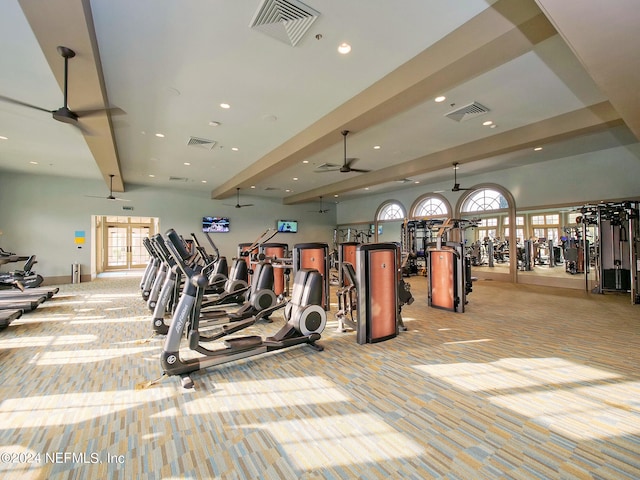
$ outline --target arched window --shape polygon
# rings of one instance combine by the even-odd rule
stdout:
[[[395,220],[401,220],[405,218],[405,211],[403,206],[399,202],[395,201],[388,201],[381,206],[378,211],[377,218],[378,221]]]
[[[417,200],[412,209],[411,216],[415,218],[424,217],[428,217],[449,216],[449,207],[445,200],[432,195],[427,195]]]
[[[464,202],[461,209],[462,213],[478,212],[505,209],[508,208],[508,203],[506,198],[499,192],[489,188],[485,188],[472,193],[468,197]]]

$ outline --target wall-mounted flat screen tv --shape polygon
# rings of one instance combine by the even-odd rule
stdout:
[[[225,217],[217,217],[207,216],[203,217],[202,224],[202,231],[210,233],[221,232],[230,232],[230,227],[229,218]]]
[[[277,231],[283,233],[298,233],[298,222],[295,220],[277,220]]]

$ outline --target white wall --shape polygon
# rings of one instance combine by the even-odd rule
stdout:
[[[91,215],[105,215],[159,217],[161,233],[172,227],[185,236],[200,232],[203,216],[226,216],[230,218],[231,233],[211,234],[221,253],[230,258],[236,255],[238,243],[252,242],[269,227],[275,227],[277,219],[299,220],[299,234],[278,234],[271,241],[291,245],[308,242],[325,242],[331,244],[335,223],[335,211],[320,215],[312,212],[314,204],[284,206],[280,201],[242,195],[242,203],[252,203],[256,206],[239,209],[224,204],[235,204],[235,197],[223,201],[211,200],[208,193],[177,190],[162,190],[143,186],[127,185],[127,192],[115,195],[132,200],[126,203],[98,198],[89,198],[84,195],[108,195],[108,189],[104,182],[52,176],[30,175],[2,172],[0,176],[0,231],[0,247],[23,255],[36,254],[39,261],[34,270],[46,277],[70,276],[71,263],[81,263],[84,276],[91,271]],[[80,250],[75,244],[75,231],[85,231],[87,244]],[[132,206],[134,211],[122,211],[122,205]],[[200,234],[200,241],[208,248],[208,243]]]

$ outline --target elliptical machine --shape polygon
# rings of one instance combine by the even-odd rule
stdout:
[[[323,293],[323,278],[317,270],[309,269],[301,269],[296,273],[291,300],[262,311],[251,318],[221,326],[218,332],[208,336],[201,335],[199,331],[199,306],[202,300],[203,290],[208,283],[207,276],[197,273],[191,275],[186,279],[184,291],[174,313],[160,358],[164,374],[181,376],[183,388],[192,388],[194,384],[190,377],[189,373],[205,368],[268,352],[306,343],[318,351],[324,350],[322,346],[316,344],[326,324],[326,313],[321,305]],[[284,313],[287,322],[274,336],[263,338],[255,335],[232,338],[224,340],[224,348],[213,350],[206,347],[202,344],[216,340],[254,324],[262,317],[266,317],[279,308],[285,308]],[[175,231],[168,231],[167,236],[167,246],[179,263],[190,257]],[[188,340],[190,349],[202,355],[196,358],[182,359],[180,355],[181,340],[184,334]]]

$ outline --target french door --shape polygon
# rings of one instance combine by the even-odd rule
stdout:
[[[145,267],[149,259],[149,255],[143,244],[143,239],[153,235],[153,224],[151,220],[139,217],[105,217],[103,226],[104,240],[103,270],[120,270]]]

